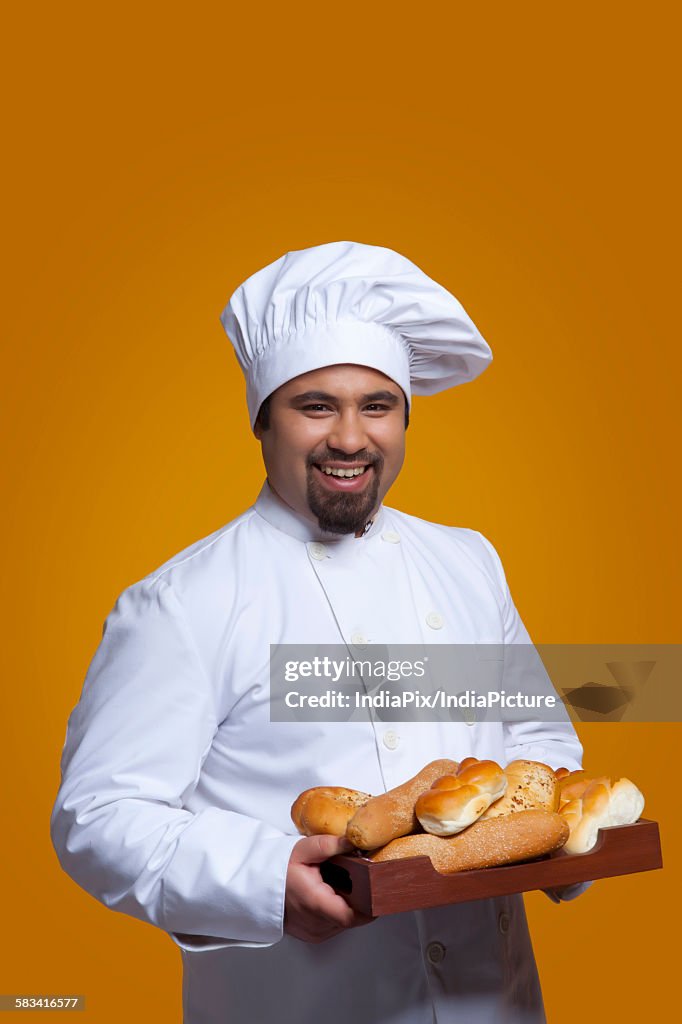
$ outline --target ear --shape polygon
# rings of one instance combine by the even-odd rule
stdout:
[[[257,418],[255,423],[253,427],[253,433],[257,440],[260,441],[262,440],[262,428],[259,419]]]

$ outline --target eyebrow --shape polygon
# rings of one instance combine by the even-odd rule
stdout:
[[[322,402],[333,404],[338,401],[337,397],[331,394],[321,391],[308,391],[292,397],[291,401],[295,403],[314,402]],[[382,401],[393,406],[397,405],[400,401],[399,397],[392,392],[385,390],[360,395],[360,402],[364,404]]]

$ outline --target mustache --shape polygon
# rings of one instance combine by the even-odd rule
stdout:
[[[345,452],[340,451],[328,448],[323,452],[311,453],[307,459],[307,467],[311,468],[325,461],[330,461],[352,463],[362,462],[372,466],[380,468],[383,464],[383,457],[378,453],[371,453],[366,450],[359,451],[349,455]]]

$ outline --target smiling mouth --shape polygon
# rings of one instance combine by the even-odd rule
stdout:
[[[364,474],[370,465],[366,465],[355,467],[334,467],[316,464],[316,468],[326,475],[341,478],[353,478]]]

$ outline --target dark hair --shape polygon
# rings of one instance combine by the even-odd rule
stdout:
[[[255,421],[263,431],[269,429],[270,423],[270,408],[271,394],[262,403],[260,407]],[[409,425],[409,417],[410,411],[407,401],[405,401],[405,430]]]

